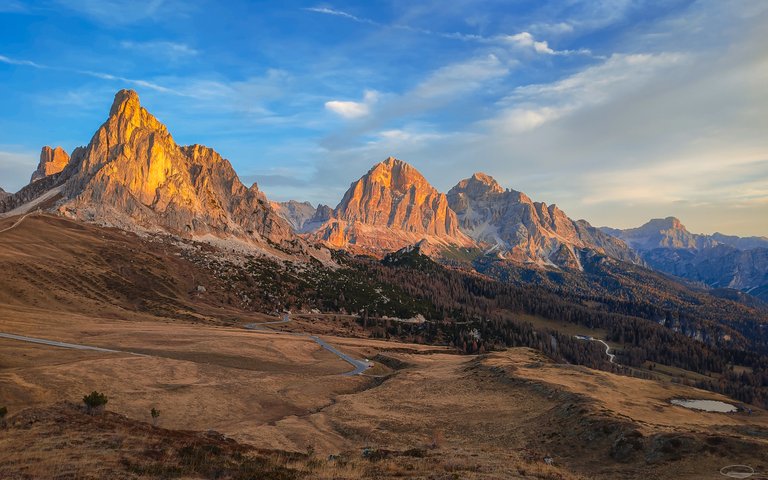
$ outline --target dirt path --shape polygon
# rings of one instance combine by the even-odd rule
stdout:
[[[339,374],[345,376],[352,376],[361,374],[366,370],[372,366],[368,361],[360,360],[354,358],[340,351],[317,336],[311,335],[305,333],[285,332],[278,331],[262,326],[289,323],[291,320],[289,314],[285,314],[281,320],[266,322],[245,324],[244,328],[251,330],[264,330],[273,333],[307,337],[326,350],[337,356],[354,367],[351,371]]]
[[[3,233],[12,229],[21,224],[23,220],[27,218],[28,216],[33,215],[37,213],[37,211],[33,211],[25,214],[10,226],[2,230],[0,230],[0,233]]]
[[[0,338],[3,338],[15,340],[52,346],[78,350],[85,350],[109,353],[122,353],[141,356],[147,356],[142,354],[126,351],[115,350],[79,344],[75,344],[31,337],[6,333],[0,333]]]

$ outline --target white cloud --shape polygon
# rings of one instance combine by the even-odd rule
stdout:
[[[661,70],[674,67],[685,61],[687,57],[676,53],[662,53],[658,54],[615,54],[603,62],[560,80],[546,84],[536,84],[517,87],[512,94],[498,103],[504,107],[496,117],[484,123],[495,129],[512,133],[519,133],[537,128],[546,123],[572,113],[580,109],[600,104],[614,98],[624,92],[632,91],[645,83]]]
[[[366,90],[362,102],[348,101],[343,101],[335,100],[325,102],[325,108],[330,111],[337,114],[346,119],[354,119],[364,117],[370,114],[372,105],[376,103],[379,96],[378,92],[371,90]]]
[[[591,51],[587,49],[571,50],[554,50],[549,46],[547,41],[542,41],[536,40],[532,34],[526,31],[512,35],[503,35],[496,38],[501,42],[511,44],[519,48],[530,49],[539,54],[552,55],[591,55]]]

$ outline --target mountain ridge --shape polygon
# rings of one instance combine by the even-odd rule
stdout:
[[[474,246],[474,242],[459,230],[457,217],[449,207],[446,195],[437,191],[413,166],[392,156],[374,166],[350,186],[328,220],[313,233],[311,238],[333,247],[381,255],[424,240],[437,249],[453,246],[466,247]]]
[[[768,237],[743,237],[725,235],[718,233],[711,235],[690,233],[677,217],[667,217],[663,219],[652,219],[639,227],[621,230],[602,227],[603,231],[621,238],[638,250],[646,262],[653,268],[659,271],[685,279],[702,283],[711,288],[729,288],[750,294],[764,301],[768,301]]]
[[[510,189],[505,189],[491,176],[481,172],[477,172],[470,177],[459,181],[447,194],[450,206],[457,214],[462,230],[477,241],[485,244],[501,258],[525,263],[582,269],[578,249],[590,249],[630,263],[639,263],[639,258],[625,244],[600,231],[584,220],[572,221],[556,204],[548,205],[542,202],[534,202],[524,193]]]

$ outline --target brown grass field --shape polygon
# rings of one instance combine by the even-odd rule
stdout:
[[[555,364],[530,349],[515,349],[478,356],[461,356],[446,348],[368,339],[311,315],[274,329],[316,333],[347,354],[374,360],[376,367],[362,376],[342,376],[352,367],[304,336],[242,329],[245,323],[275,320],[265,315],[239,312],[222,304],[204,303],[189,293],[202,276],[165,246],[117,231],[45,216],[31,218],[0,236],[0,332],[114,349],[125,353],[81,351],[0,338],[0,406],[8,406],[9,414],[0,430],[0,479],[181,478],[406,478],[691,479],[722,478],[717,471],[725,465],[744,464],[768,472],[768,412],[722,414],[697,412],[669,404],[671,397],[729,399],[673,383],[636,379],[571,365]],[[89,416],[81,410],[82,397],[95,389],[109,396],[105,414]],[[160,410],[159,428],[151,427],[150,408]]]

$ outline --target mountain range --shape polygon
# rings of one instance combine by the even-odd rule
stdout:
[[[627,265],[645,266],[712,288],[732,288],[768,300],[768,238],[691,234],[676,218],[655,219],[638,228],[623,230],[593,227],[587,221],[570,219],[558,206],[532,200],[522,192],[503,188],[493,177],[480,172],[460,181],[445,194],[437,191],[416,168],[392,156],[374,166],[351,185],[335,208],[295,201],[270,202],[256,184],[244,186],[230,164],[213,149],[200,145],[178,146],[166,127],[142,106],[135,91],[121,90],[116,94],[108,116],[86,146],[76,148],[69,156],[62,148],[42,147],[39,164],[28,185],[12,195],[0,191],[0,213],[21,213],[38,207],[72,218],[135,231],[162,232],[183,237],[215,241],[238,241],[251,247],[274,252],[276,246],[300,248],[313,244],[379,257],[412,245],[436,259],[484,272],[509,271],[509,267],[570,272],[594,271],[595,262],[604,257]]]
[[[739,290],[768,302],[768,237],[737,237],[716,233],[711,235],[693,234],[675,217],[668,217],[663,219],[653,219],[640,227],[623,230],[603,227],[603,231],[623,240],[638,252],[650,267],[662,272],[699,283],[711,288],[725,288]]]

